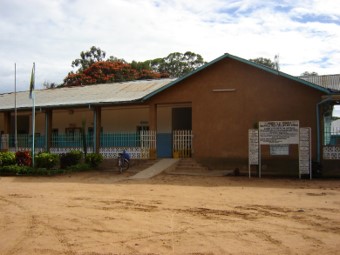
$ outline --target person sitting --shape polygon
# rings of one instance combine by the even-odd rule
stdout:
[[[121,154],[123,158],[128,160],[129,162],[130,160],[130,155],[125,151],[127,150],[123,150],[123,154],[122,152]]]

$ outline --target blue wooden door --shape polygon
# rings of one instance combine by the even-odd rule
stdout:
[[[172,134],[170,133],[158,133],[157,136],[156,144],[157,148],[157,157],[162,158],[171,158],[172,156]]]

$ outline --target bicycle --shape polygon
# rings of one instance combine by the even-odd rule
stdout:
[[[118,167],[121,174],[122,172],[127,170],[129,167],[129,155],[125,152],[121,153],[119,153],[118,156]]]

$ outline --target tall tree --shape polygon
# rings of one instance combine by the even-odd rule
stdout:
[[[203,59],[201,55],[188,51],[183,54],[184,53],[175,52],[170,54],[166,57],[161,60],[157,59],[154,62],[154,66],[158,68],[158,72],[163,73],[168,73],[170,77],[179,77],[191,72],[198,68],[206,63]]]
[[[306,71],[302,73],[301,76],[318,76],[318,73],[313,71],[314,72],[310,72]]]
[[[277,69],[278,70],[279,68],[278,63],[276,63],[267,58],[259,57],[260,58],[250,59],[249,60],[249,61],[262,65],[266,66],[273,69]]]
[[[141,68],[148,70],[152,70],[162,74],[162,76],[179,77],[191,72],[198,68],[206,63],[201,55],[188,51],[184,53],[176,52],[171,53],[166,57],[162,58],[158,58],[141,62],[132,61],[132,66],[138,69]]]
[[[89,51],[82,51],[80,54],[80,58],[77,59],[72,62],[72,67],[79,67],[78,73],[79,72],[80,72],[91,66],[93,63],[104,60],[106,55],[105,51],[102,50],[98,47],[92,46]]]
[[[52,82],[52,83],[48,81],[44,81],[43,86],[45,89],[49,89],[56,88],[58,85],[56,83]]]

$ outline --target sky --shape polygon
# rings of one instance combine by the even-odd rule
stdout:
[[[133,60],[142,61],[166,56],[171,53],[191,51],[201,55],[208,62],[227,53],[246,59],[262,57],[274,60],[274,55],[279,55],[280,70],[296,77],[306,71],[322,74],[340,74],[340,0],[281,0],[277,1],[251,0],[74,0],[0,0],[0,93],[13,92],[15,85],[17,91],[28,90],[33,62],[36,67],[36,89],[43,88],[43,82],[60,84],[70,71],[75,71],[71,65],[72,61],[80,57],[80,52],[89,50],[92,45],[105,51],[106,55],[124,59],[129,62]]]

